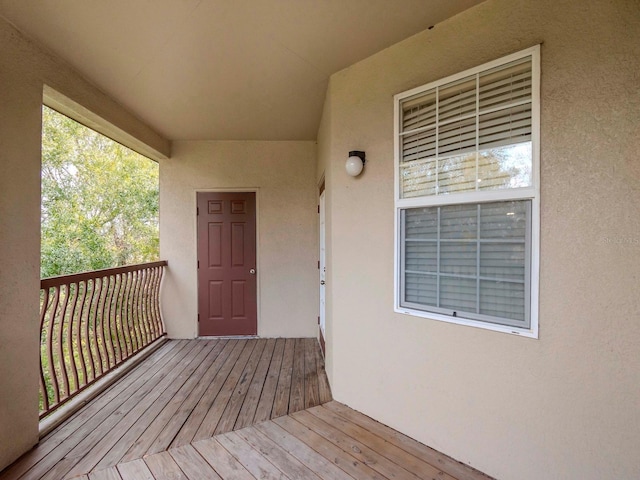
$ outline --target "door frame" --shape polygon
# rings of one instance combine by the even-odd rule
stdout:
[[[320,346],[324,356],[326,352],[326,286],[321,283],[324,279],[326,282],[326,183],[324,174],[318,187],[318,249],[318,284],[319,300],[318,323],[318,333]],[[322,254],[322,247],[324,247],[324,257]],[[321,220],[325,220],[323,226]]]
[[[194,300],[196,307],[193,322],[195,335],[194,338],[225,338],[223,337],[199,337],[198,312],[199,291],[198,278],[198,270],[197,266],[198,258],[198,227],[197,204],[197,197],[198,193],[232,193],[237,192],[242,193],[251,192],[255,193],[256,213],[256,296],[256,308],[257,336],[259,337],[261,333],[261,294],[260,281],[261,275],[260,252],[260,246],[259,242],[260,234],[260,214],[260,191],[259,187],[230,188],[198,188],[193,190],[192,195],[192,223],[194,230],[194,234],[192,272],[195,288],[195,296]]]

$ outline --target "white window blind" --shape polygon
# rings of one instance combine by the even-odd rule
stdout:
[[[407,209],[402,211],[402,219],[404,271],[402,305],[422,309],[429,306],[434,311],[455,316],[462,315],[471,318],[528,328],[530,318],[527,299],[528,277],[530,262],[530,201],[516,201],[481,204],[469,204]]]
[[[401,104],[401,194],[402,198],[480,190],[531,186],[531,148],[532,58],[527,57],[435,88],[404,100]]]
[[[396,311],[532,336],[537,336],[537,308],[539,257],[539,153],[539,46],[527,50],[396,96],[396,212],[397,218],[396,255]]]

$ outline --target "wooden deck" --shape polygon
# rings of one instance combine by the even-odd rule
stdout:
[[[69,478],[125,480],[198,479],[408,479],[487,480],[485,476],[331,399],[331,394],[318,344],[315,339],[223,339],[168,342],[126,376],[64,423],[0,475],[0,480],[31,479],[65,479]]]

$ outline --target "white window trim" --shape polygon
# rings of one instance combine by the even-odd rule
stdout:
[[[403,314],[532,338],[539,339],[539,276],[540,254],[540,44],[425,85],[394,95],[394,193],[395,197],[394,232],[394,312]],[[402,100],[429,90],[438,85],[443,85],[528,56],[532,57],[532,97],[531,101],[532,111],[532,187],[504,190],[499,190],[483,192],[482,202],[527,199],[531,201],[531,260],[530,283],[530,328],[519,328],[418,310],[412,310],[400,306],[401,245],[400,218],[400,210],[413,207],[432,206],[470,202],[479,202],[476,192],[456,194],[454,199],[448,195],[439,195],[430,197],[426,206],[424,197],[400,199],[400,161],[401,157],[400,132],[400,105]]]

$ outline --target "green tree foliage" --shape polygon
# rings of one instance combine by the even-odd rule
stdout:
[[[158,213],[158,199],[159,193],[158,164],[76,122],[48,108],[43,106],[42,164],[42,198],[41,221],[42,229],[41,278],[157,260],[159,256]]]

